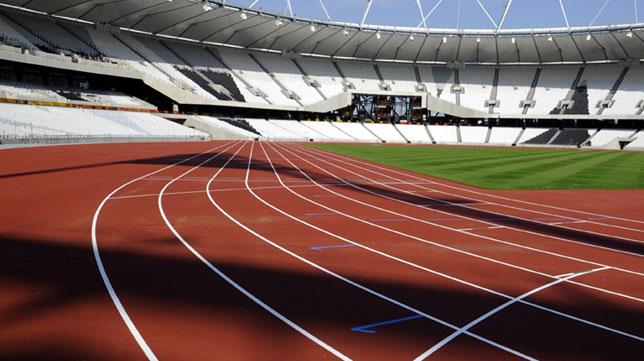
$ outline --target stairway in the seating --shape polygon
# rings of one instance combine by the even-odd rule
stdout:
[[[292,61],[297,68],[304,77],[306,79],[310,79],[310,77],[298,62],[296,59],[292,59]],[[314,88],[323,99],[326,100],[328,99],[326,95],[324,94],[319,86],[314,87]]]
[[[631,68],[630,66],[625,66],[620,75],[605,98],[603,102],[610,105],[613,101],[614,97],[621,86],[627,74]],[[597,112],[597,116],[603,114],[605,107],[600,106]]]
[[[296,102],[296,103],[302,107],[304,106],[299,97],[295,92],[290,90],[283,84],[278,80],[274,73],[270,72],[264,65],[264,64],[260,62],[255,55],[249,52],[248,54],[251,59],[267,74],[282,91],[282,92],[286,97],[290,98]],[[289,94],[293,94],[295,96],[291,97]]]
[[[223,59],[221,55],[214,49],[207,47],[204,49],[215,59],[221,64],[237,79],[251,92],[256,88],[250,84],[246,79],[239,74],[234,71]],[[262,96],[258,96],[269,104],[273,104],[264,93]]]
[[[530,89],[526,97],[526,101],[529,102],[534,103],[535,101],[534,96],[538,85],[542,70],[542,68],[538,67],[533,78]],[[522,114],[527,114],[530,108],[530,106],[524,106],[523,109]],[[517,140],[519,139],[518,137]]]

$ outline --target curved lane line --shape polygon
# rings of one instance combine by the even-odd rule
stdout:
[[[635,220],[631,219],[608,215],[589,212],[570,209],[527,201],[520,200],[472,190],[443,183],[430,179],[424,179],[420,177],[373,164],[337,154],[326,152],[316,149],[309,149],[316,154],[323,154],[328,157],[332,154],[351,161],[344,163],[362,164],[393,173],[423,181],[427,184],[434,184],[448,188],[451,188],[456,190],[509,201],[565,211],[599,217],[608,219],[612,219],[635,223],[644,224],[644,221]],[[509,208],[547,215],[554,215],[549,213],[499,203],[489,202],[491,204]],[[589,223],[593,223],[605,226],[635,231],[640,232],[644,232],[644,230],[597,222],[589,219]],[[475,198],[467,198],[467,196],[454,194],[439,190],[420,187],[421,188],[445,194],[452,195],[474,200],[480,200]],[[556,215],[563,218],[567,218],[575,220],[583,220],[568,216]],[[387,176],[380,172],[379,174]],[[389,175],[390,178],[395,179]],[[413,183],[405,182],[409,184]]]
[[[137,343],[149,361],[157,361],[158,359],[143,337],[140,333],[128,314],[118,296],[110,280],[102,260],[98,246],[97,227],[101,211],[109,199],[116,193],[130,185],[145,178],[161,172],[168,169],[196,158],[211,151],[221,148],[227,144],[210,149],[205,152],[183,159],[183,160],[144,175],[127,182],[115,189],[104,198],[97,208],[93,216],[91,232],[93,254],[98,268],[99,273],[111,299],[124,322]]]
[[[167,226],[179,241],[197,258],[211,270],[251,300],[274,316],[307,338],[320,346],[342,360],[350,360],[350,359],[301,327],[262,301],[257,297],[229,277],[215,266],[188,243],[174,227],[168,219],[163,207],[163,196],[166,189],[179,179],[218,157],[222,153],[219,153],[184,173],[180,176],[167,183],[160,192],[158,198],[158,205],[160,213]],[[207,189],[208,191],[213,181],[241,151],[245,147],[244,143],[226,162],[207,183]],[[210,197],[209,191],[208,196]]]
[[[513,299],[514,297],[492,289],[439,272],[431,269],[366,246],[311,224],[307,222],[283,212],[284,214],[301,223],[307,225],[312,228],[320,231],[330,236],[383,256],[397,261],[410,266],[451,280],[508,299]],[[519,302],[532,307],[595,327],[630,338],[640,341],[644,341],[644,338],[636,335],[607,326],[588,320],[527,301],[521,299]],[[332,211],[350,218],[359,219],[318,203],[303,196],[291,190],[291,193],[305,200],[322,208]],[[289,190],[288,186],[283,185],[285,189]],[[378,225],[373,225],[377,227],[383,227]],[[271,162],[269,157],[269,163]]]

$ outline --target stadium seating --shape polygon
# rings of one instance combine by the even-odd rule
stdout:
[[[535,67],[501,67],[499,71],[499,81],[497,89],[497,99],[500,105],[494,109],[494,113],[507,114],[521,114],[523,110],[520,106],[521,102],[527,99],[536,71]]]
[[[529,109],[528,114],[548,114],[557,106],[559,101],[564,100],[570,90],[579,69],[578,67],[568,66],[555,66],[551,67],[543,67],[535,93],[534,98],[536,102],[535,107]]]
[[[368,130],[362,123],[354,122],[335,122],[334,125],[345,133],[350,135],[352,137],[358,142],[366,142],[377,143],[382,141]]]
[[[552,138],[557,132],[557,129],[539,128],[526,128],[520,138],[517,144],[534,145],[546,145]]]
[[[207,135],[148,113],[132,112],[122,112],[102,110],[51,107],[0,103],[0,134],[4,139],[19,138],[83,137],[148,138],[170,138],[205,139]]]
[[[325,100],[316,89],[305,82],[304,77],[292,60],[271,54],[257,54],[255,57],[269,72],[275,75],[276,79],[282,83],[287,89],[296,93],[304,104],[313,104]]]
[[[595,133],[596,130],[582,129],[564,129],[559,132],[557,136],[552,140],[551,145],[557,145],[576,146],[582,144],[589,139],[591,135]]]
[[[263,139],[275,141],[298,141],[303,142],[308,140],[305,136],[295,133],[289,129],[283,128],[265,119],[246,119],[246,121],[262,135]]]
[[[613,141],[619,138],[628,138],[635,134],[635,130],[628,130],[606,129],[602,129],[590,139],[588,146],[595,147],[603,147],[607,145]]]
[[[497,145],[511,145],[515,143],[522,129],[517,127],[491,127],[491,132],[488,144]]]
[[[625,147],[625,149],[636,150],[643,150],[644,148],[644,132],[640,131],[634,136],[635,140],[633,141]]]
[[[486,140],[489,129],[488,127],[478,126],[462,126],[459,128],[461,136],[461,142],[468,144],[482,144],[486,143]]]
[[[644,82],[641,80],[644,79],[644,65],[632,65],[626,75],[620,87],[616,93],[613,99],[615,102],[613,106],[605,110],[604,114],[610,115],[623,114],[632,115],[637,113],[637,106],[644,98]]]
[[[368,129],[380,139],[388,143],[407,143],[407,142],[393,125],[389,123],[384,124],[370,123],[364,123],[365,127]]]
[[[461,105],[469,108],[487,112],[487,109],[484,102],[490,98],[494,75],[494,68],[488,67],[467,67],[459,71],[460,79],[460,84],[465,91],[460,95]]]
[[[457,130],[458,130],[455,126],[437,125],[429,125],[428,128],[433,138],[437,143],[444,144],[451,144],[458,143]]]
[[[408,140],[414,144],[431,144],[432,142],[427,133],[426,127],[422,125],[402,124],[395,125],[404,136]]]
[[[348,134],[340,130],[335,124],[339,124],[326,121],[302,121],[301,123],[306,126],[319,133],[325,136],[328,140],[336,142],[352,142],[357,140]]]

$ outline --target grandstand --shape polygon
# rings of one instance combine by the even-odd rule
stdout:
[[[31,9],[9,6],[0,7],[0,52],[2,56],[0,96],[5,102],[25,104],[24,115],[33,113],[35,133],[42,137],[48,130],[35,122],[42,110],[37,105],[111,107],[113,111],[157,111],[182,114],[193,124],[202,125],[213,139],[232,130],[230,126],[243,125],[236,133],[268,140],[292,141],[496,145],[542,145],[634,148],[644,115],[643,48],[636,43],[640,33],[638,25],[530,31],[497,28],[495,35],[483,30],[460,30],[461,47],[458,52],[452,52],[455,33],[409,28],[404,42],[399,28],[363,26],[359,28],[328,22],[314,22],[296,17],[288,21],[276,14],[211,2],[212,10],[197,2],[192,5],[166,4],[163,13],[151,12],[141,3],[128,10],[145,21],[109,20],[109,13],[82,14],[80,5],[69,8],[63,17],[52,17],[57,1]],[[209,21],[189,22],[160,27],[178,13],[214,19],[253,14],[255,29],[244,37],[236,36],[235,28],[226,29],[228,37],[204,24]],[[82,88],[67,81],[71,74],[100,74],[107,77]],[[130,86],[96,88],[95,84],[126,80],[138,81],[143,90],[132,94]],[[24,119],[14,119],[16,135],[3,127],[3,139],[24,137]],[[290,32],[276,37],[269,32],[287,26],[294,28],[288,42],[298,46],[288,49],[284,40]],[[330,33],[314,50],[304,45],[319,33]],[[496,51],[472,51],[473,45],[482,50],[496,38]],[[243,121],[207,123],[203,119],[237,119]],[[577,52],[563,46],[572,39],[576,42]],[[422,37],[427,39],[427,49],[416,49]],[[50,69],[58,69],[66,74],[56,78]],[[377,45],[376,40],[385,36],[392,41]],[[145,99],[145,92],[157,95],[156,99]],[[106,132],[122,135],[108,126]],[[242,27],[243,18],[231,27]],[[60,135],[54,126],[50,135]],[[80,124],[76,134],[85,132]],[[356,40],[344,43],[346,36]],[[244,124],[255,129],[249,133]]]

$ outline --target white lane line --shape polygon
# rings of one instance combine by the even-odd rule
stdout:
[[[595,269],[571,274],[525,293],[513,299],[508,301],[484,314],[448,336],[414,359],[414,361],[419,361],[424,360],[443,347],[460,335],[489,318],[523,299],[549,288],[576,277],[608,269],[605,267]]]
[[[415,184],[427,183],[466,192],[508,201],[538,206],[581,214],[600,217],[607,219],[621,220],[623,221],[644,224],[644,221],[630,219],[584,211],[575,210],[571,209],[515,199],[486,193],[435,181],[436,180],[429,180],[416,176],[373,164],[337,154],[332,152],[333,155],[349,160],[353,163],[368,165],[375,168],[387,171],[392,173],[410,177],[420,181],[415,181]],[[499,203],[491,203],[504,207],[521,210],[529,212],[547,215],[553,215],[553,214],[530,209],[521,208]],[[644,232],[644,230],[598,222],[593,223],[609,227],[640,232]],[[441,191],[434,188],[430,189],[423,187],[418,187],[440,193],[462,197],[464,196]],[[310,149],[317,154],[323,154],[327,155],[331,153],[321,151],[320,149]],[[563,218],[578,219],[573,217],[558,215]],[[377,174],[384,175],[382,173]]]
[[[174,235],[188,250],[211,270],[232,286],[261,307],[286,324],[301,334],[339,358],[343,360],[350,360],[350,359],[301,327],[262,301],[257,297],[233,280],[209,261],[188,243],[174,227],[167,217],[163,207],[163,197],[165,190],[169,188],[176,180],[181,178],[181,176],[165,184],[158,197],[158,207],[161,215],[167,226]],[[208,190],[213,181],[239,153],[246,145],[242,145],[215,174],[207,183]],[[221,152],[209,158],[181,175],[187,175],[209,162],[217,158]]]
[[[130,199],[142,198],[151,197],[157,197],[159,193],[147,193],[145,194],[136,194],[134,195],[120,196],[113,197],[109,200]],[[164,193],[164,197],[175,195],[186,195],[206,193],[206,190],[200,190],[196,191],[169,192]],[[211,192],[229,192],[246,191],[246,188],[222,188],[215,190],[211,190]],[[257,190],[262,190],[281,189],[281,186],[268,186],[264,187],[256,187]],[[293,185],[292,188],[305,188],[316,187],[315,185],[307,184],[300,184],[298,185]]]
[[[139,331],[130,317],[117,294],[108,275],[102,260],[98,246],[97,227],[100,215],[103,208],[109,199],[116,193],[134,183],[152,175],[156,174],[180,164],[184,163],[216,149],[222,148],[231,142],[211,149],[204,152],[184,159],[155,171],[129,181],[116,188],[104,198],[95,211],[92,222],[91,231],[92,244],[93,254],[102,280],[112,301],[131,334],[149,361],[154,361],[158,360],[156,356]]]
[[[602,246],[591,244],[551,235],[544,234],[537,232],[516,228],[509,226],[505,226],[506,229],[513,229],[519,232],[536,235],[543,237],[559,240],[569,243],[578,244],[584,246],[607,250],[608,251],[626,254],[638,257],[644,257],[644,255]],[[595,262],[581,260],[577,258],[553,252],[546,251],[506,241],[495,239],[496,241],[508,244],[516,247],[534,250],[538,252],[557,255],[561,257],[578,260],[591,264],[604,266]],[[398,202],[408,204],[415,207],[422,208],[448,215],[453,215],[453,213],[448,212],[438,209],[412,203],[402,200],[389,197],[360,187],[365,191],[380,195],[381,197],[391,199]],[[316,157],[315,159],[330,165],[333,167],[338,168],[359,176],[369,181],[374,181],[365,175],[360,175],[341,166],[325,160],[320,157]],[[464,219],[471,220],[491,225],[500,225],[500,224],[492,222],[461,215],[456,215]],[[610,267],[629,273],[635,274],[639,276],[644,276],[642,273],[617,267]],[[386,187],[399,192],[407,193],[407,191],[381,184]],[[425,196],[417,196],[426,199],[450,203],[442,200],[437,200],[431,197]],[[359,166],[351,165],[357,168],[365,170],[372,173],[379,173]],[[519,219],[523,218],[486,211],[492,213],[506,217],[513,217]],[[301,153],[311,157],[311,154],[300,150],[296,150]],[[492,238],[466,232],[466,233],[480,237],[484,237],[488,239]],[[460,205],[465,208],[476,209],[474,208]],[[324,156],[325,158],[336,159],[328,156]],[[338,162],[349,164],[348,162]],[[354,187],[358,187],[354,183]],[[579,231],[577,228],[573,230]],[[540,223],[547,224],[542,222],[537,222]],[[589,233],[593,232],[583,231]],[[443,227],[441,225],[436,226]]]
[[[226,212],[211,198],[211,202],[224,214],[232,221],[253,235],[285,253],[311,266],[359,289],[402,308],[424,317],[454,330],[458,330],[458,326],[421,311],[360,284],[342,276],[307,259],[277,244],[246,226]],[[247,183],[247,188],[250,194],[265,205],[279,213],[291,219],[328,235],[359,247],[369,249],[364,246],[326,231],[296,217],[273,205],[257,195],[253,190],[249,183]],[[466,334],[485,343],[526,359],[533,360],[532,358],[512,349],[468,331]],[[282,183],[282,180],[265,150],[262,144],[260,143],[262,149],[278,180]],[[253,148],[251,148],[251,154],[248,165],[246,179],[249,179]]]
[[[423,223],[454,231],[503,244],[507,244],[511,246],[530,250],[550,255],[580,262],[599,267],[610,267],[617,270],[621,269],[598,263],[579,259],[572,257],[519,245],[487,236],[477,234],[438,224],[379,207],[353,198],[334,191],[330,188],[319,184],[304,172],[277,150],[274,150],[313,183],[318,185],[318,187],[338,196],[359,204],[388,213]],[[505,262],[438,243],[370,222],[363,219],[346,214],[316,202],[293,192],[301,198],[311,203],[336,212],[346,217],[390,232],[399,235],[425,243],[430,244],[464,254],[528,272],[552,278],[552,275],[521,266]],[[594,290],[640,302],[644,302],[644,299],[639,298],[579,282],[570,280],[569,283]],[[408,203],[407,202],[383,195],[350,183],[346,182],[349,185],[355,188],[382,198],[404,203]],[[328,174],[336,177],[341,180],[342,178],[286,149],[287,152]],[[630,273],[636,273],[632,271],[624,271]]]
[[[309,223],[280,210],[275,208],[281,213],[290,218],[328,235],[385,257],[410,266],[468,286],[493,294],[509,299],[513,297],[497,291],[458,278],[411,262],[369,247],[351,240]],[[591,326],[644,342],[644,338],[588,320],[559,311],[527,301],[521,299],[521,303]],[[293,194],[306,201],[349,218],[365,223],[370,223],[326,206],[309,199],[290,189],[284,183],[284,188]],[[279,151],[272,149],[277,153],[294,167],[299,170],[299,168],[282,155]],[[300,170],[303,175],[315,183],[308,175]],[[373,224],[374,226],[385,229],[388,228]],[[279,179],[282,180],[278,173],[274,171]],[[267,157],[270,163],[271,159]],[[326,189],[325,187],[320,186],[321,188]],[[395,230],[389,230],[395,233]],[[601,267],[609,267],[603,265]]]

